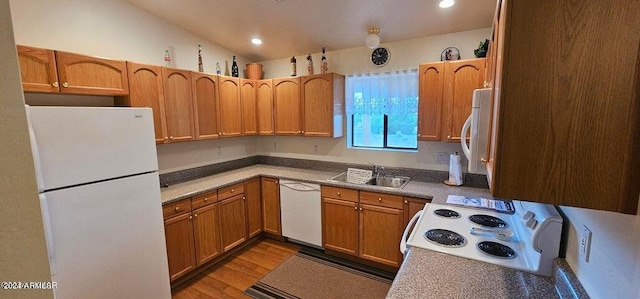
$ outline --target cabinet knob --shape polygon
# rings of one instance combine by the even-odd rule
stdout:
[[[380,203],[382,200],[382,198],[379,197],[378,200]]]
[[[192,218],[193,220],[193,216],[189,216],[190,221]]]
[[[194,217],[197,217],[198,216],[197,212],[195,215],[194,213]]]
[[[66,87],[70,87],[69,86],[68,82],[64,82],[62,86],[66,88]]]
[[[417,134],[417,137],[421,137],[421,134]]]
[[[278,184],[278,180],[277,180],[273,182],[276,184]]]
[[[337,192],[337,196],[341,196],[341,193],[339,192]]]
[[[408,201],[406,200],[403,201],[405,202],[403,203],[408,204]]]
[[[221,136],[223,134],[220,132],[219,131],[218,136]]]
[[[230,192],[233,193],[234,193],[234,189],[231,189]]]
[[[485,158],[481,158],[480,160],[482,164],[486,164],[488,162]]]
[[[246,196],[243,196],[243,200],[246,200]]]
[[[176,212],[180,211],[180,207],[178,206],[176,206],[175,209]]]
[[[208,200],[208,198],[206,196],[204,199],[204,202],[207,202]]]
[[[362,211],[362,208],[359,208],[360,211]]]
[[[222,135],[225,136],[226,134],[226,132],[222,132]]]
[[[59,88],[59,84],[56,80],[56,82],[54,82],[53,81],[52,86],[57,88],[58,86]]]
[[[447,137],[448,140],[451,140],[452,138],[451,134],[450,136],[449,134]]]
[[[303,130],[300,132],[303,134],[306,132]]]
[[[357,210],[359,208],[356,206],[354,206],[354,210]]]
[[[173,136],[169,136],[169,140],[173,141],[172,140],[175,138]]]
[[[273,133],[273,130],[270,130],[270,133]]]
[[[169,139],[170,138],[166,137],[164,138],[165,142],[169,141]]]

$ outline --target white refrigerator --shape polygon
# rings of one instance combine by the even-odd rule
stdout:
[[[89,298],[171,298],[155,142],[152,111],[147,108],[77,107],[27,107],[30,134],[53,281],[57,286],[54,290],[55,297],[60,299]]]

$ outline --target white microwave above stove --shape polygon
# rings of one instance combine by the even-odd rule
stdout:
[[[555,207],[551,205],[513,200],[516,212],[512,214],[502,213],[490,210],[473,208],[454,205],[427,204],[424,209],[416,214],[405,230],[401,246],[403,252],[408,247],[417,247],[528,272],[548,276],[552,275],[553,259],[558,256],[562,229],[562,219]],[[408,231],[415,221],[415,227],[407,239]]]

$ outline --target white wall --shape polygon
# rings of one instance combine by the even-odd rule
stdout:
[[[20,78],[11,20],[9,0],[0,0],[0,52],[2,56],[0,60],[0,125],[2,129],[0,133],[0,162],[0,201],[3,205],[0,209],[0,276],[2,281],[35,281],[42,282],[51,281],[46,244],[31,150]],[[51,290],[0,290],[0,298],[52,298],[53,294]]]
[[[52,1],[30,0],[10,0],[11,5],[16,43],[25,45],[66,51],[95,56],[159,65],[164,65],[164,51],[169,48],[172,55],[173,66],[178,68],[197,71],[198,67],[197,58],[198,44],[202,45],[202,53],[205,72],[215,73],[215,64],[219,61],[224,72],[225,60],[231,64],[233,53],[221,46],[190,33],[179,27],[121,0],[58,0]],[[238,65],[241,67],[253,61],[238,56]]]
[[[258,154],[257,141],[258,137],[252,137],[240,137],[190,142],[183,142],[168,144],[162,144],[157,146],[159,161],[160,174],[207,165],[256,155]]]
[[[640,215],[626,215],[618,213],[599,211],[567,207],[560,207],[570,222],[567,240],[567,250],[566,259],[585,289],[592,298],[640,298]],[[587,226],[592,232],[591,249],[589,262],[585,262],[580,256],[578,251],[583,225]]]

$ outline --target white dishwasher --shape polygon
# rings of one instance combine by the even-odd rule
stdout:
[[[318,247],[322,247],[321,203],[321,193],[319,184],[313,184],[281,179],[279,182],[280,190],[282,235],[293,241],[297,241]]]

